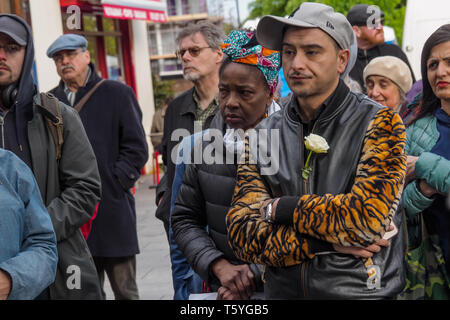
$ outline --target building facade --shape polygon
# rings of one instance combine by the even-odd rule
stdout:
[[[183,74],[180,62],[177,58],[175,53],[177,49],[176,39],[178,34],[187,24],[202,20],[208,20],[222,27],[223,17],[221,13],[223,10],[223,0],[166,0],[167,12],[167,23],[158,23],[148,22],[148,34],[149,38],[151,67],[154,74],[158,79],[166,80],[171,79],[175,80],[174,91],[178,93],[182,92],[192,87],[192,82],[183,80]]]
[[[65,33],[74,33],[84,35],[88,40],[88,47],[94,64],[100,75],[104,78],[120,81],[132,87],[135,92],[143,112],[143,124],[148,136],[150,132],[151,121],[154,113],[154,104],[147,29],[147,22],[151,19],[161,22],[165,22],[166,16],[166,7],[165,0],[0,0],[0,13],[14,13],[24,18],[32,26],[35,50],[35,79],[40,91],[47,91],[56,86],[60,80],[53,61],[46,56],[47,49],[56,38]],[[148,140],[150,149],[152,144]]]

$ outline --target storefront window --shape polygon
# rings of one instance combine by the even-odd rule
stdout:
[[[3,0],[5,1],[0,1],[0,12],[3,13],[13,13],[12,8],[13,7],[12,4],[13,1]]]
[[[80,34],[86,37],[88,41],[88,49],[90,53],[92,62],[101,76],[112,80],[116,80],[124,82],[123,59],[121,44],[121,34],[118,20],[105,18],[99,14],[83,13],[82,16],[82,26],[81,30],[64,30],[65,33],[75,33]],[[62,10],[63,20],[68,17]]]
[[[89,31],[93,32],[98,31],[97,26],[97,20],[95,16],[91,15],[83,14],[83,30],[85,31]]]
[[[90,53],[91,61],[96,67],[98,59],[98,54],[97,45],[95,37],[87,37],[88,43],[88,50]]]
[[[18,15],[25,19],[27,23],[31,25],[31,19],[29,5],[29,0],[0,0],[0,13],[10,13]]]
[[[102,19],[103,31],[110,32],[118,31],[119,29],[117,22],[117,20],[116,20],[105,18]]]
[[[119,50],[120,44],[117,37],[108,36],[105,37],[106,55],[106,61],[108,72],[108,79],[124,82],[123,74],[121,70],[123,70],[122,65],[122,61],[121,50]]]

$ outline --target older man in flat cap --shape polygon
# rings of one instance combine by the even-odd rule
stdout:
[[[38,299],[101,299],[101,293],[94,263],[80,229],[92,216],[97,202],[100,197],[100,178],[94,154],[79,117],[75,111],[47,94],[39,95],[32,79],[32,67],[34,56],[32,33],[26,22],[17,15],[0,14],[0,82],[1,100],[0,105],[1,147],[14,153],[31,168],[38,184],[43,201],[47,208],[56,234],[58,257],[55,281],[39,295]],[[45,261],[30,261],[21,263],[23,268],[35,268],[36,272],[32,276],[48,282],[47,286],[52,282],[47,278],[53,274]],[[27,288],[26,281],[13,283],[12,293],[18,290],[27,291],[25,295],[29,297],[36,295],[33,288]],[[46,268],[44,274],[39,273],[37,263]],[[7,255],[8,251],[0,249],[0,256]],[[63,140],[53,137],[53,132],[58,134]],[[2,217],[5,202],[2,200]]]
[[[68,104],[78,111],[91,144],[95,152],[102,182],[102,199],[99,204],[96,218],[92,221],[92,228],[87,240],[88,245],[95,262],[101,285],[103,286],[105,271],[108,276],[116,299],[139,299],[136,281],[136,256],[139,252],[136,223],[135,201],[131,189],[140,176],[141,170],[148,158],[148,149],[142,122],[142,113],[132,89],[120,82],[100,78],[90,60],[90,54],[87,48],[88,41],[83,37],[72,33],[61,36],[48,48],[47,55],[54,60],[61,82],[51,92],[62,101]]]
[[[345,16],[322,4],[305,2],[288,18],[265,16],[259,22],[256,33],[258,41],[266,48],[281,51],[284,75],[294,95],[282,111],[261,122],[259,129],[267,129],[278,134],[269,134],[264,142],[257,145],[247,139],[245,163],[238,166],[237,183],[231,207],[226,218],[229,242],[237,256],[245,261],[266,265],[264,294],[270,299],[353,299],[362,298],[381,299],[394,297],[404,287],[402,239],[397,235],[389,246],[387,233],[392,221],[400,229],[401,216],[396,213],[402,189],[406,166],[406,157],[403,151],[405,140],[405,130],[400,117],[388,108],[383,108],[365,96],[351,92],[340,77],[347,67],[349,51],[353,41],[353,31]],[[260,158],[267,153],[263,145],[279,147],[269,158]],[[276,172],[266,168],[279,168]]]

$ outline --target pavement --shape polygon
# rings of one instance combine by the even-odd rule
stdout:
[[[140,251],[136,258],[136,277],[139,294],[141,300],[173,300],[173,289],[169,251],[169,246],[162,222],[155,217],[155,212],[156,208],[155,201],[155,188],[149,190],[149,186],[153,185],[152,175],[143,175],[137,183],[135,196],[136,202],[137,227]],[[113,300],[114,296],[106,276],[105,285],[105,292],[108,300]]]

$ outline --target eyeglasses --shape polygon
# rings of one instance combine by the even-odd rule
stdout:
[[[8,44],[6,45],[0,45],[0,49],[3,49],[6,55],[13,55],[20,51],[22,47],[23,46],[21,46],[17,44]]]
[[[212,48],[208,46],[209,47],[194,47],[186,49],[181,49],[176,51],[176,54],[177,58],[181,60],[186,52],[187,50],[191,56],[194,57],[198,57],[201,52],[201,50],[208,48]]]
[[[59,63],[63,61],[65,56],[70,60],[71,60],[80,53],[86,51],[84,50],[80,50],[82,51],[76,50],[71,50],[73,51],[61,52],[57,53],[53,55],[53,60],[58,63]]]

